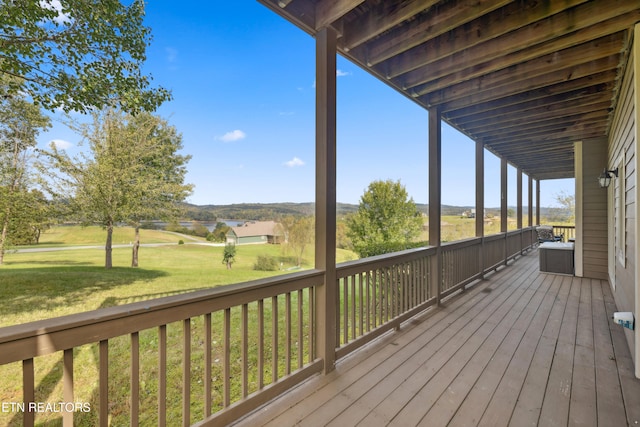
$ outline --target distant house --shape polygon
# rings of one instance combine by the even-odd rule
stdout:
[[[226,235],[226,242],[234,244],[258,244],[262,243],[279,244],[283,239],[283,234],[279,226],[279,224],[274,221],[248,221],[241,225],[230,228]]]

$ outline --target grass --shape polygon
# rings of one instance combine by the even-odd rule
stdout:
[[[114,269],[104,269],[104,249],[71,249],[75,245],[104,246],[105,232],[98,227],[57,227],[42,235],[40,247],[65,246],[67,250],[40,252],[8,252],[5,257],[5,265],[0,267],[0,327],[17,324],[201,289],[281,274],[287,271],[265,272],[252,269],[259,255],[275,257],[284,269],[294,267],[294,257],[276,245],[250,245],[237,247],[236,261],[230,271],[222,262],[223,247],[191,244],[191,240],[172,234],[142,229],[142,243],[165,242],[171,245],[140,248],[140,268],[130,268],[131,248],[115,248],[113,252]],[[129,336],[109,340],[109,388],[111,425],[127,425],[129,417]],[[155,329],[140,332],[141,406],[152,410],[141,413],[141,425],[157,424],[156,406],[158,337]],[[180,425],[182,376],[181,367],[182,325],[168,324],[167,425]],[[74,349],[74,399],[78,402],[89,402],[94,409],[98,406],[98,347],[94,344]],[[37,358],[35,364],[36,402],[62,402],[62,355],[58,353]],[[203,414],[202,406],[204,354],[203,317],[192,319],[192,421]],[[21,362],[0,366],[0,402],[21,402]],[[213,318],[214,342],[214,360],[220,360],[222,355],[219,312]],[[75,413],[75,425],[92,426],[97,424],[97,409],[87,413]],[[214,362],[214,406],[221,407],[220,362]],[[0,425],[17,426],[22,424],[21,414],[0,411]],[[61,425],[61,417],[55,413],[37,414],[37,425]],[[250,391],[257,390],[256,353],[252,347],[250,358]],[[114,237],[114,244],[127,243],[133,238],[133,230],[118,228]],[[302,268],[311,268],[314,259],[313,244],[304,255]],[[354,253],[338,249],[338,262],[356,258]],[[270,301],[265,301],[265,322],[270,323]],[[238,345],[232,347],[232,360],[240,359]],[[236,380],[232,385],[234,395],[239,396],[239,385]],[[233,328],[232,342],[238,342],[238,328]],[[270,349],[266,348],[266,365],[270,366]],[[174,244],[181,238],[186,241],[185,245]],[[239,313],[234,309],[232,316],[239,320]],[[283,376],[283,361],[277,363]],[[257,334],[256,328],[250,328],[251,334]],[[267,368],[267,385],[271,376]],[[265,340],[268,344],[271,340],[268,335]],[[286,341],[282,335],[278,342]]]
[[[223,247],[191,244],[189,239],[165,232],[142,230],[142,243],[171,243],[165,246],[140,248],[140,268],[130,268],[131,248],[114,248],[114,269],[104,269],[104,249],[70,249],[62,251],[7,253],[5,257],[6,264],[0,267],[0,327],[218,286],[281,274],[286,271],[268,272],[254,270],[253,266],[260,255],[275,257],[284,269],[295,266],[294,257],[277,245],[250,245],[237,247],[236,261],[230,271],[222,262]],[[130,417],[128,398],[129,392],[130,340],[128,335],[109,340],[109,409],[112,425],[127,425]],[[156,405],[158,369],[158,336],[155,330],[140,331],[141,397],[141,425],[157,425]],[[182,326],[179,322],[168,325],[167,380],[167,425],[181,424],[182,352]],[[74,349],[74,399],[78,402],[89,402],[92,408],[98,407],[98,346],[93,344]],[[62,355],[58,353],[37,358],[35,364],[36,402],[62,402]],[[203,316],[191,320],[192,423],[205,412],[202,404],[204,359]],[[105,231],[97,227],[57,227],[42,235],[42,246],[104,246]],[[21,402],[21,362],[0,366],[0,402]],[[221,313],[213,313],[213,357],[214,363],[213,400],[214,408],[221,408],[221,362],[222,356]],[[457,240],[475,235],[475,220],[455,216],[442,218],[443,241]],[[231,315],[233,319],[231,360],[240,361],[239,310],[234,308]],[[254,344],[249,345],[249,392],[257,390],[257,351]],[[92,426],[97,424],[97,409],[87,413],[75,413],[75,425]],[[23,423],[20,414],[0,411],[0,425],[19,426]],[[61,425],[60,414],[47,413],[36,416],[37,425]],[[113,244],[128,244],[133,238],[133,229],[117,228]],[[265,338],[266,384],[270,383],[271,339],[267,330]],[[232,368],[232,393],[237,398],[240,394],[238,364]],[[250,312],[250,342],[254,343],[257,332],[255,310],[253,303]],[[499,231],[499,219],[485,222],[485,234],[491,234]],[[311,268],[314,256],[312,244],[303,259],[302,268]],[[352,252],[338,249],[337,262],[357,258]],[[272,308],[270,299],[265,304],[265,324],[269,325]],[[285,375],[282,351],[276,362],[280,376]],[[187,244],[175,245],[181,237]],[[305,335],[309,326],[303,317]],[[282,334],[277,341],[282,344],[286,339]],[[285,327],[279,327],[279,335],[284,333]],[[279,307],[280,318],[285,307]]]
[[[247,245],[237,247],[236,261],[230,271],[222,262],[223,247],[191,244],[186,240],[187,244],[140,248],[140,268],[130,268],[131,248],[114,248],[113,253],[113,269],[104,269],[104,249],[82,249],[29,253],[9,253],[5,255],[5,263],[0,269],[0,327],[85,311],[233,283],[237,283],[284,273],[285,271],[267,272],[254,270],[253,266],[260,255],[272,256],[282,263],[282,269],[295,267],[294,257],[283,252],[283,247],[276,245]],[[43,242],[59,241],[64,245],[96,245],[104,238],[104,232],[97,227],[58,227],[43,235]],[[160,240],[167,234],[171,243],[176,243],[179,238],[172,234],[151,231],[149,241],[143,233],[142,243]],[[303,258],[302,268],[310,268],[314,259],[313,245]],[[338,249],[338,262],[356,258],[354,253]],[[125,241],[131,230],[117,229],[117,241]]]

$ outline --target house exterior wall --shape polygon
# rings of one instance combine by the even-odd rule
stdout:
[[[639,58],[632,51],[622,81],[619,99],[611,128],[607,159],[607,166],[610,170],[618,168],[620,176],[613,180],[607,191],[608,205],[608,259],[609,263],[608,274],[618,311],[633,311],[637,319],[638,314],[636,310],[637,288],[636,280],[637,276],[636,266],[638,258],[637,247],[636,222],[637,176],[636,172],[637,140],[637,93],[639,74],[635,63]],[[636,332],[626,329],[624,330],[636,368],[636,375],[638,375],[638,352],[636,346],[638,326]]]
[[[268,239],[267,240],[267,236],[240,236],[242,237],[238,237],[238,244],[248,244],[263,243],[267,243]]]
[[[607,149],[607,140],[604,138],[587,140],[577,143],[575,148],[576,156],[576,203],[580,213],[577,217],[576,262],[576,275],[583,277],[594,278],[606,280],[608,276],[607,266],[608,262],[607,211],[607,191],[600,188],[597,179],[606,163]]]

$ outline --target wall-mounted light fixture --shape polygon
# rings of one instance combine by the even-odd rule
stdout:
[[[618,168],[617,168],[613,170],[608,170],[605,168],[602,173],[598,178],[599,184],[601,188],[606,188],[610,185],[612,178],[613,174],[617,179],[618,175]]]

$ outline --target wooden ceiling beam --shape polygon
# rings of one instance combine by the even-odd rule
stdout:
[[[360,50],[359,54],[366,58],[368,65],[375,65],[400,53],[425,43],[430,40],[455,29],[460,25],[470,22],[480,16],[495,10],[511,2],[507,0],[457,0],[440,4],[435,8],[427,13],[415,14],[413,19],[394,29],[389,29],[388,33],[368,44],[366,49]],[[356,42],[347,43],[347,49],[353,49],[357,47]],[[421,9],[428,10],[433,4]],[[432,1],[428,3],[439,3]],[[383,2],[387,4],[394,2]]]
[[[585,2],[585,0],[570,0],[565,2],[513,2],[490,14],[492,7],[487,5],[475,15],[468,13],[458,17],[458,13],[446,13],[447,4],[438,8],[438,14],[418,17],[414,22],[407,24],[410,28],[404,29],[400,28],[371,43],[368,47],[367,56],[368,63],[373,66],[393,58],[400,75],[416,67],[412,63],[418,59],[420,65],[426,65],[444,56],[452,54],[508,33],[516,29],[527,25],[533,21],[539,21],[574,6]],[[439,17],[444,10],[444,19]],[[469,22],[464,27],[458,25]],[[467,11],[474,6],[469,5]],[[438,37],[446,32],[446,36]]]
[[[440,0],[413,0],[411,1],[404,1],[399,4],[392,2],[382,2],[372,6],[372,8],[362,15],[358,17],[348,29],[340,40],[340,47],[345,51],[349,51],[356,47],[401,24],[421,12],[430,8]]]
[[[366,0],[324,0],[316,2],[315,19],[315,29],[318,30],[331,25],[338,20],[364,2]]]
[[[608,124],[607,120],[585,121],[588,116],[587,114],[583,119],[576,117],[572,120],[568,120],[563,122],[558,121],[550,124],[541,124],[533,125],[529,127],[515,130],[511,129],[498,133],[492,133],[476,136],[480,140],[485,141],[489,139],[494,144],[504,141],[511,143],[530,139],[534,140],[556,134],[566,135],[567,132],[576,131],[581,132],[588,128],[602,130],[606,130]]]
[[[475,91],[467,87],[461,88],[462,90],[456,92],[454,88],[442,91],[429,97],[429,105],[436,105],[447,103],[453,106],[455,101],[472,98],[475,102],[479,103],[492,102],[503,98],[515,96],[521,93],[525,93],[533,91],[540,91],[547,87],[551,87],[555,85],[561,85],[572,81],[587,78],[595,73],[605,73],[610,71],[615,73],[619,64],[620,60],[619,56],[609,56],[609,57],[557,70],[541,75],[523,80],[519,77],[515,78],[512,85],[502,85]]]
[[[522,143],[529,144],[569,140],[573,141],[582,139],[584,134],[590,137],[600,135],[607,129],[607,125],[601,125],[598,123],[590,123],[588,124],[582,123],[576,125],[568,126],[567,128],[553,132],[534,134],[525,133],[520,135],[513,135],[507,138],[491,136],[482,140],[485,144],[497,147],[501,144],[505,144],[509,146],[518,143]]]
[[[604,13],[596,18],[585,19],[598,10],[593,4],[601,5],[601,2],[592,2],[570,10],[584,19],[580,20],[573,18],[574,13],[561,13],[538,23],[533,24],[482,44],[477,45],[460,52],[447,56],[404,73],[401,67],[391,60],[386,64],[388,77],[396,80],[397,85],[406,89],[425,84],[435,80],[447,77],[450,85],[493,72],[546,55],[551,54],[596,39],[622,31],[628,30],[631,25],[640,20],[640,9],[633,9],[621,15],[613,13]],[[417,60],[412,63],[417,66],[421,61]]]
[[[592,120],[600,122],[607,122],[608,105],[599,104],[600,109],[592,109],[591,106],[584,107],[582,111],[568,111],[564,117],[556,117],[552,119],[548,119],[540,116],[536,117],[524,116],[519,120],[506,120],[497,131],[495,126],[488,125],[480,127],[472,128],[466,127],[465,130],[469,132],[474,138],[483,139],[490,135],[507,135],[516,132],[527,132],[534,131],[538,129],[551,129],[561,125],[566,127],[568,123],[574,123],[587,120],[588,121]]]
[[[526,92],[521,92],[514,95],[507,96],[497,99],[480,102],[480,99],[486,98],[486,96],[478,97],[471,95],[465,98],[452,101],[441,104],[442,111],[446,112],[463,108],[469,105],[480,104],[486,104],[485,108],[490,109],[519,104],[539,98],[544,98],[558,93],[558,95],[610,81],[617,76],[616,70],[612,70],[568,81],[537,89],[533,89]]]
[[[553,113],[561,114],[567,103],[577,103],[586,102],[590,103],[611,101],[611,92],[615,84],[609,81],[583,86],[573,90],[561,93],[556,93],[549,95],[535,98],[530,100],[520,98],[520,102],[515,102],[509,100],[503,104],[496,102],[465,107],[447,112],[447,119],[457,122],[470,123],[481,121],[486,121],[492,118],[499,118],[515,112],[527,112],[530,110],[547,109],[551,115]]]
[[[607,68],[596,71],[591,63],[608,57],[610,64],[600,63],[606,67],[617,68],[620,60],[620,46],[624,38],[622,32],[607,36],[591,42],[546,55],[529,61],[511,66],[490,74],[456,84],[450,85],[449,78],[443,78],[415,88],[415,93],[420,96],[431,93],[428,101],[434,105],[442,103],[445,98],[450,100],[463,97],[470,93],[477,93],[483,91],[494,91],[499,88],[526,85],[531,86],[533,81],[541,76],[546,76],[547,82],[552,81],[559,82],[563,79],[576,78],[580,71],[573,72],[570,68],[581,66],[582,73],[588,72],[593,69],[592,73],[603,71]],[[555,74],[555,79],[548,77]]]

